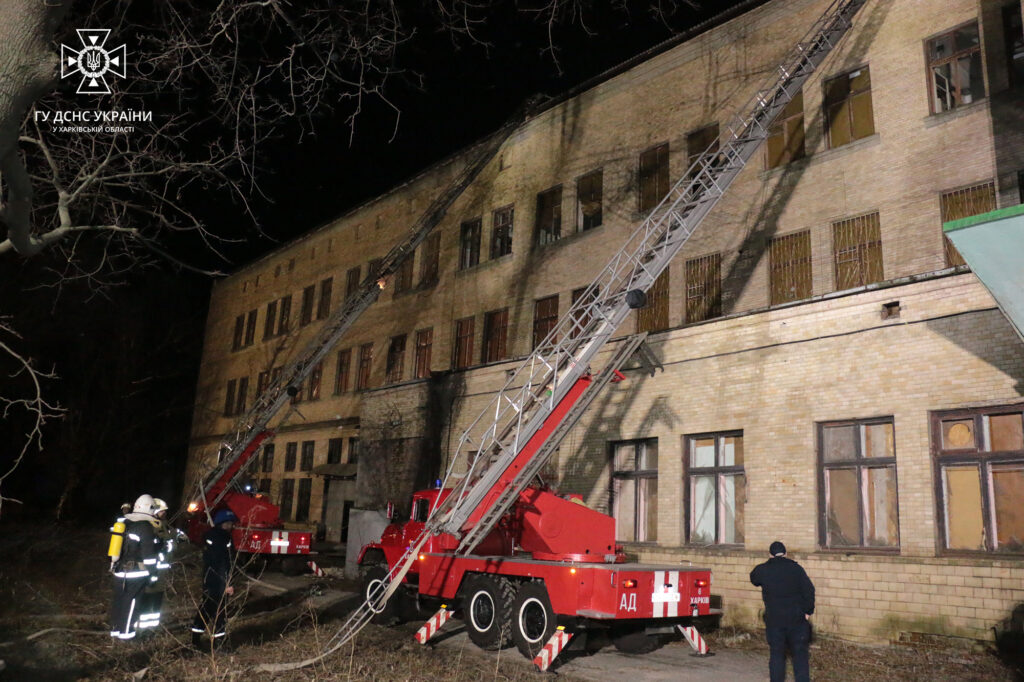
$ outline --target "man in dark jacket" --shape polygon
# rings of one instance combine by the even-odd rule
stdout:
[[[785,682],[786,650],[790,649],[796,682],[809,682],[810,615],[814,612],[814,586],[802,567],[793,560],[786,558],[786,549],[782,542],[774,541],[769,548],[770,559],[754,568],[750,575],[750,580],[753,585],[761,587],[765,608],[766,638],[770,648],[770,658],[769,665],[771,682]]]
[[[157,565],[161,542],[151,526],[153,498],[146,493],[137,499],[132,512],[124,516],[125,527],[121,552],[112,565],[112,573],[114,577],[114,595],[110,615],[111,625],[110,636],[116,638],[126,640],[135,638],[139,627],[148,627],[152,615],[144,609],[146,600],[144,590],[157,579],[158,571]]]
[[[195,647],[202,649],[202,636],[208,629],[211,633],[214,645],[219,645],[226,634],[226,596],[234,595],[234,589],[229,583],[233,562],[234,550],[231,531],[238,519],[228,508],[216,511],[212,519],[214,525],[204,536],[204,573],[202,602],[191,629],[193,634],[192,640]]]

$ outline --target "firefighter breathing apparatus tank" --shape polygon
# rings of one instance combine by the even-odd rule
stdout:
[[[123,544],[124,534],[126,526],[123,519],[118,519],[111,528],[111,536],[108,551],[108,555],[111,559],[112,564],[116,562],[120,557]]]

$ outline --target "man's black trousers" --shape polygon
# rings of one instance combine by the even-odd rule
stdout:
[[[780,623],[768,623],[766,627],[766,637],[770,650],[770,656],[769,665],[771,682],[785,682],[786,654],[787,648],[791,654],[795,678],[796,682],[809,682],[809,659],[810,625],[802,616],[799,620],[791,620]]]

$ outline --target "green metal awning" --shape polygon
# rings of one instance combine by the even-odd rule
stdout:
[[[1018,205],[945,223],[942,229],[975,274],[991,293],[1002,311],[1024,340],[1024,205]]]

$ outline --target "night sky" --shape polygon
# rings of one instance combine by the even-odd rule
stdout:
[[[379,102],[369,101],[360,115],[352,137],[343,112],[314,119],[315,130],[297,144],[298,125],[263,150],[261,188],[267,199],[253,200],[260,229],[244,228],[245,240],[226,249],[231,262],[217,261],[188,240],[166,245],[169,251],[189,262],[229,272],[387,189],[499,127],[526,98],[534,94],[557,96],[670,39],[732,5],[752,6],[761,2],[702,2],[698,13],[682,1],[667,20],[651,15],[652,2],[629,2],[630,12],[588,8],[585,31],[578,24],[560,28],[555,35],[558,65],[542,51],[547,44],[546,28],[510,3],[500,3],[480,32],[488,47],[424,29],[399,49],[398,65],[407,72],[391,81],[388,96],[401,112],[396,132],[395,111]],[[98,293],[73,283],[58,290],[36,287],[53,263],[43,256],[32,259],[5,258],[0,271],[0,298],[39,367],[54,368],[61,379],[47,385],[48,396],[69,410],[65,420],[49,423],[42,451],[24,463],[6,492],[26,502],[3,507],[4,518],[30,516],[51,518],[66,491],[62,520],[87,522],[110,517],[120,503],[146,491],[177,503],[187,447],[210,279],[168,265],[133,274],[124,285]],[[241,212],[233,205],[197,195],[193,200],[211,226],[239,224]],[[1,442],[14,443],[22,424],[10,419],[0,425]],[[0,452],[0,467],[12,454],[9,447]]]

